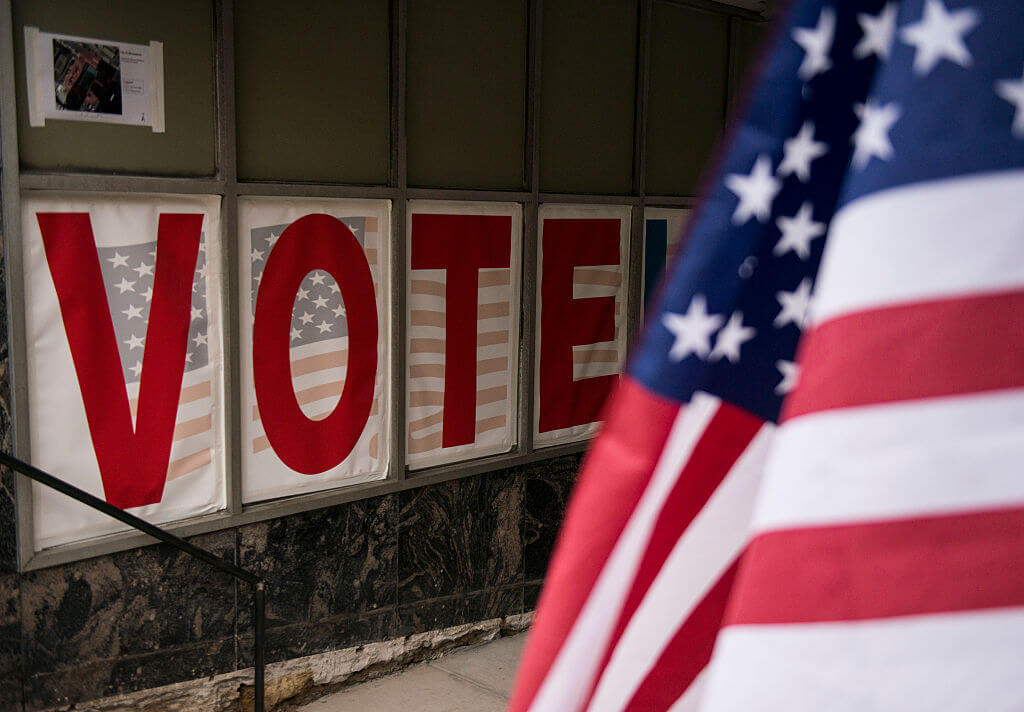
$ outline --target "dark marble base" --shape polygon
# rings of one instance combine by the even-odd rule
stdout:
[[[267,584],[267,662],[275,662],[471,622],[519,614],[533,609],[578,464],[578,457],[567,457],[426,486],[196,537],[195,543],[260,574]],[[251,590],[166,546],[152,546],[29,573],[3,573],[3,534],[0,526],[0,710],[39,710],[228,672],[253,665]],[[0,487],[0,516],[5,494]]]

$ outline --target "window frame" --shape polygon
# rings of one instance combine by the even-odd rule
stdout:
[[[30,452],[21,233],[21,192],[27,190],[220,195],[221,199],[222,263],[226,273],[222,282],[226,443],[227,508],[221,512],[164,526],[177,536],[188,537],[584,451],[587,441],[533,448],[536,273],[538,210],[543,202],[630,206],[626,330],[631,342],[640,326],[643,223],[645,208],[691,208],[695,196],[647,195],[645,188],[651,21],[654,0],[637,0],[636,82],[631,191],[618,194],[574,194],[539,191],[539,137],[543,0],[528,0],[525,162],[526,190],[487,190],[411,187],[407,183],[406,98],[407,0],[390,0],[390,107],[388,184],[375,186],[239,180],[237,174],[235,95],[234,0],[215,0],[215,174],[211,177],[165,177],[77,172],[19,171],[13,52],[12,0],[0,0],[0,168],[0,193],[6,272],[12,453],[23,458]],[[393,314],[390,331],[392,420],[389,440],[390,462],[387,479],[245,505],[241,495],[241,404],[237,241],[239,196],[261,196],[386,199],[391,201],[391,246],[390,285]],[[406,328],[407,207],[410,200],[445,200],[519,203],[522,207],[522,267],[517,446],[507,453],[409,471],[406,465],[405,351]],[[113,534],[40,551],[34,551],[32,487],[27,477],[15,478],[19,570],[36,570],[153,544],[155,540],[136,531]],[[765,20],[760,14],[706,0],[657,0],[729,16],[726,98],[737,79],[736,22]]]

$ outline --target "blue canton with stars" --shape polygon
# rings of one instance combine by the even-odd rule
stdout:
[[[734,130],[712,186],[690,227],[684,248],[663,285],[627,372],[646,386],[678,401],[688,401],[697,390],[711,393],[766,420],[777,422],[783,399],[799,378],[795,356],[832,215],[845,204],[878,190],[974,172],[1024,167],[1024,4],[1017,0],[866,0],[862,2],[796,1],[787,22],[777,31],[744,119]]]

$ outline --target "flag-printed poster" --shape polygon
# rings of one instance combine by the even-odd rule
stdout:
[[[655,296],[657,286],[667,266],[674,257],[684,229],[691,213],[691,209],[646,208],[644,212],[643,269],[642,310],[646,307]]]
[[[626,271],[631,209],[627,206],[545,205],[540,206],[538,243],[536,368],[534,394],[534,444],[539,447],[581,441],[596,432],[601,406],[621,371],[626,351]]]
[[[415,468],[506,452],[516,445],[522,214],[520,204],[411,201],[408,212],[407,331],[407,462]]]
[[[225,507],[225,483],[220,289],[219,198],[215,196],[174,196],[24,193],[22,203],[31,463],[156,524],[217,512]],[[122,525],[47,488],[33,484],[34,548],[38,550],[126,529]]]
[[[388,394],[389,333],[388,282],[390,201],[247,197],[239,199],[240,311],[241,320],[243,501],[250,502],[380,479],[386,477],[389,418]],[[265,425],[266,418],[277,416],[278,405],[262,413],[257,396],[253,351],[267,346],[255,342],[257,306],[270,308],[266,297],[259,303],[266,267],[273,257],[270,270],[279,272],[297,269],[305,273],[295,279],[296,289],[285,301],[291,304],[291,317],[278,325],[287,333],[290,390],[285,383],[282,404],[293,396],[300,412],[292,420],[299,433],[322,432],[326,441],[336,439],[322,428],[331,418],[344,417],[350,395],[358,388],[366,392],[368,415],[356,414],[359,429],[352,435],[352,448],[344,447],[340,461],[315,464],[304,471],[290,466],[288,453],[276,451],[294,439],[286,435],[274,445]],[[377,344],[358,380],[348,378],[351,366],[350,338],[360,327],[348,312],[359,280],[339,284],[339,269],[313,264],[297,266],[308,251],[298,243],[301,229],[312,221],[328,231],[338,244],[323,254],[367,277],[365,300],[372,299],[370,321],[376,321],[375,335],[363,333],[363,352]],[[287,254],[278,245],[283,236],[298,247]],[[312,243],[324,245],[319,232]],[[344,253],[347,245],[356,252]]]

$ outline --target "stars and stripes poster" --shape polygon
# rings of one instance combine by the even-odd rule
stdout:
[[[390,406],[388,402],[389,329],[389,201],[243,197],[239,200],[240,310],[241,319],[243,500],[248,502],[378,479],[386,477]]]
[[[642,278],[642,309],[654,299],[657,286],[663,275],[667,264],[671,262],[677,250],[688,219],[692,211],[687,208],[645,208],[644,212]]]
[[[225,507],[225,485],[220,283],[219,198],[208,196],[97,195],[25,192],[22,200],[31,463],[150,521],[164,523],[214,512]],[[37,550],[121,530],[120,524],[42,486],[33,486],[34,545]]]
[[[590,437],[599,427],[601,407],[620,374],[626,351],[626,270],[631,209],[627,206],[560,205],[544,204],[539,209],[537,280],[536,363],[534,395],[534,444],[539,447],[579,441]]]
[[[411,201],[408,208],[407,335],[407,463],[415,468],[506,452],[516,445],[520,303],[522,209],[519,204]]]
[[[762,80],[687,234],[683,257],[675,262],[586,464],[567,516],[521,665],[510,710],[645,710],[1015,710],[1024,705],[1018,654],[1024,622],[1024,490],[1019,472],[1024,453],[1024,320],[1024,242],[1024,11],[1017,0],[925,0],[842,2],[796,1],[761,72]]]

